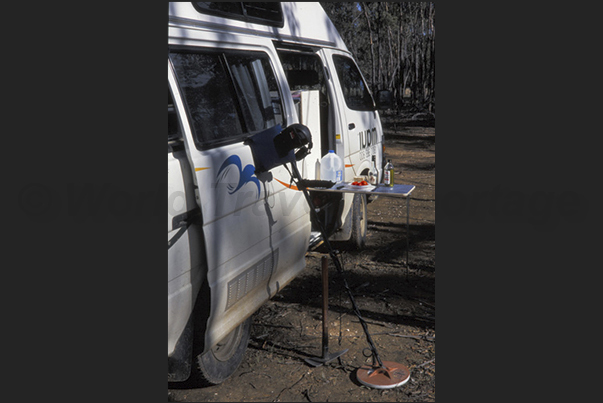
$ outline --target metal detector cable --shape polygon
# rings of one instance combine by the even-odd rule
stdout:
[[[289,171],[288,167],[284,165],[287,170],[290,174],[292,179],[296,181],[298,189],[302,190],[303,193],[310,208],[311,217],[316,224],[318,225],[325,244],[326,245],[330,256],[343,282],[345,289],[352,304],[353,310],[355,314],[358,318],[361,324],[371,351],[372,352],[373,366],[378,363],[379,367],[384,367],[376,348],[370,335],[368,329],[366,322],[362,316],[344,274],[343,266],[336,252],[333,248],[328,239],[326,231],[313,206],[309,195],[307,189],[295,163],[292,161],[293,174]]]

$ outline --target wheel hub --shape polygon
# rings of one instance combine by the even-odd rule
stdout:
[[[213,347],[211,351],[215,358],[220,361],[226,361],[230,359],[234,354],[238,346],[241,337],[243,325],[240,325],[235,329],[227,336]]]

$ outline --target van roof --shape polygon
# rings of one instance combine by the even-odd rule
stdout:
[[[322,7],[319,2],[281,2],[282,21],[277,24],[258,21],[229,18],[227,13],[212,13],[200,12],[201,6],[194,7],[192,2],[170,2],[168,25],[177,28],[193,28],[251,35],[268,37],[283,42],[331,47],[347,51],[347,47],[335,27]],[[197,3],[201,5],[213,3]],[[234,4],[244,4],[242,3],[230,3]]]

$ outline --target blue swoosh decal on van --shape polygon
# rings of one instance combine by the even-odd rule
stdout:
[[[226,175],[227,168],[234,165],[238,171],[239,175],[239,181],[237,184],[229,183],[227,186],[229,194],[233,194],[246,184],[252,181],[257,186],[258,192],[258,199],[260,196],[260,191],[261,189],[259,180],[255,176],[255,168],[251,163],[242,168],[241,160],[238,155],[232,155],[226,159],[220,168],[216,177],[221,179]]]

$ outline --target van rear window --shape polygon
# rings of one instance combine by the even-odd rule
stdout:
[[[170,56],[189,114],[197,147],[203,149],[240,141],[248,134],[264,130],[284,123],[282,103],[276,80],[267,55],[260,52],[231,52],[171,50]]]
[[[284,22],[282,10],[279,2],[194,2],[192,3],[196,10],[202,13],[266,25],[280,27],[284,27]]]

